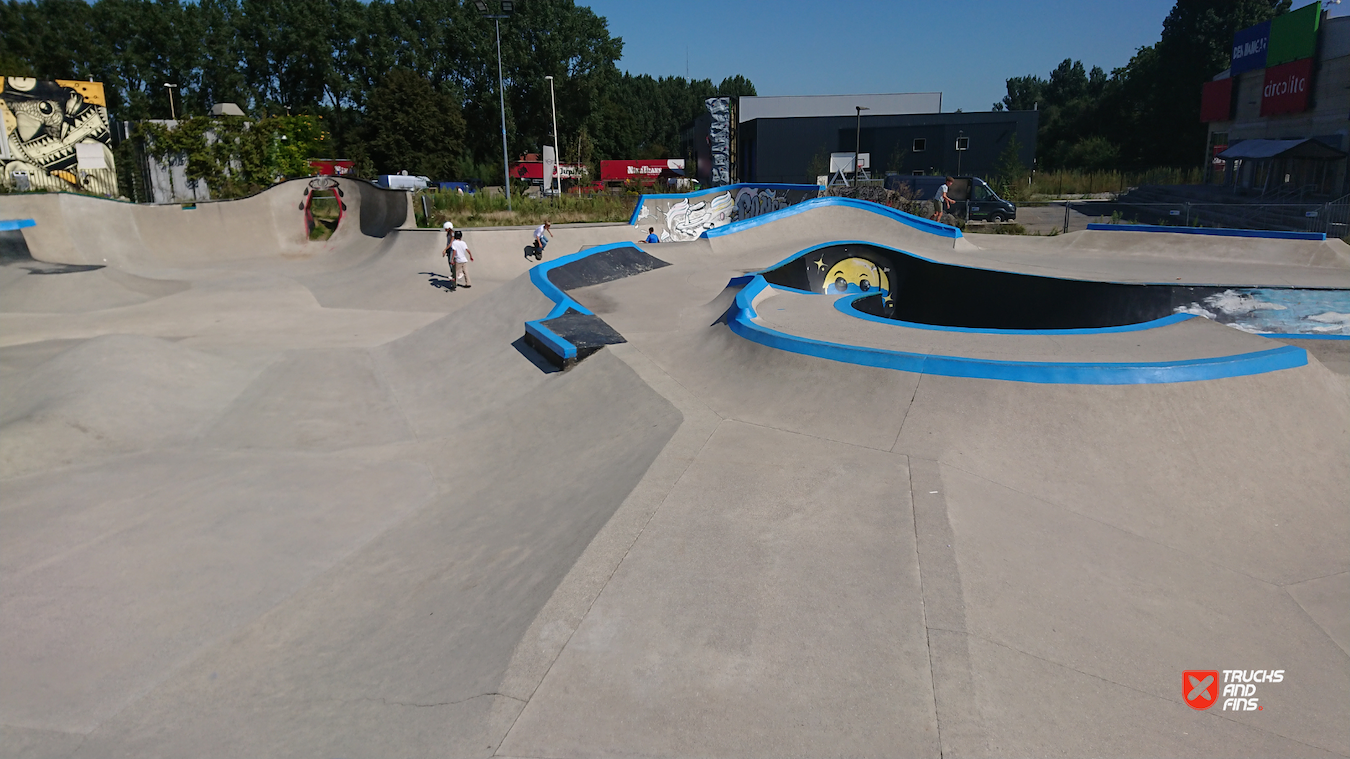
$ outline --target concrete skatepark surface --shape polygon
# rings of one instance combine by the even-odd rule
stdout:
[[[738,291],[727,282],[829,240],[866,240],[949,263],[1086,280],[1350,288],[1350,252],[1343,243],[1244,241],[1088,232],[1043,239],[939,239],[847,207],[807,211],[726,236],[640,247],[670,265],[568,292],[625,338],[560,373],[523,345],[524,325],[555,306],[528,278],[530,229],[466,230],[474,288],[447,293],[440,231],[413,229],[405,195],[342,180],[348,215],[328,242],[306,242],[296,181],[242,201],[150,208],[68,195],[0,196],[0,219],[35,219],[21,234],[32,264],[8,256],[0,270],[0,476],[4,482],[0,653],[0,756],[1350,756],[1350,366],[1344,341],[1260,338],[1196,318],[1131,344],[1092,342],[1116,361],[1290,344],[1309,351],[1306,365],[1221,379],[1142,385],[1040,384],[897,371],[784,352],[738,337],[722,321]],[[1178,685],[1185,669],[1285,669],[1283,683],[1258,686],[1261,711],[1192,710]],[[757,302],[762,318],[793,328],[839,331],[846,318],[822,297],[779,292]],[[558,226],[547,259],[642,236],[629,225]],[[956,335],[986,354],[1080,350],[1042,338]],[[956,345],[925,333],[931,351]]]

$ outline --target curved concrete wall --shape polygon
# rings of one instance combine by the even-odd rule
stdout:
[[[145,206],[68,193],[9,195],[0,198],[0,218],[31,218],[37,225],[23,231],[33,258],[52,263],[87,264],[123,264],[146,263],[169,265],[224,259],[312,256],[337,250],[357,235],[380,239],[396,228],[411,224],[411,206],[406,192],[384,190],[361,180],[337,179],[346,207],[343,223],[328,244],[308,241],[303,209],[309,178],[284,182],[248,198],[197,203],[195,208],[177,205]]]

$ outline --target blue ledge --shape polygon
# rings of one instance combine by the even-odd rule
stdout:
[[[35,226],[35,221],[31,219],[19,219],[17,220],[0,220],[0,231],[10,231]]]
[[[753,342],[784,351],[854,364],[923,374],[1048,384],[1118,385],[1186,382],[1250,375],[1307,365],[1307,354],[1303,349],[1292,346],[1230,356],[1167,362],[1101,362],[1091,363],[1049,362],[1021,362],[923,354],[833,343],[786,334],[755,323],[754,297],[770,286],[762,276],[757,276],[737,295],[728,325],[734,333]]]
[[[1089,223],[1087,229],[1093,231],[1120,231],[1153,232],[1233,237],[1298,240],[1323,241],[1327,238],[1325,233],[1251,230],[1224,228],[1178,227],[1158,225]]]
[[[633,226],[638,225],[640,214],[648,198],[659,199],[670,199],[676,201],[723,194],[729,191],[734,192],[742,188],[794,191],[818,191],[820,186],[813,184],[781,184],[759,183],[740,183],[704,189],[688,193],[676,194],[644,194],[640,196],[630,217],[629,224]]]
[[[912,215],[874,202],[838,197],[825,197],[812,199],[783,209],[749,219],[706,230],[700,236],[706,238],[719,237],[743,231],[811,210],[826,207],[846,207],[871,212],[909,226],[917,230],[943,238],[955,240],[963,236],[960,229]]]
[[[529,273],[532,283],[555,304],[551,311],[543,318],[525,322],[526,332],[546,344],[564,359],[573,359],[578,355],[576,346],[565,340],[544,326],[543,322],[562,316],[570,310],[585,315],[594,315],[591,311],[573,299],[562,290],[552,283],[548,276],[550,270],[566,264],[606,250],[634,246],[629,242],[617,242],[593,247],[541,263],[531,268]]]

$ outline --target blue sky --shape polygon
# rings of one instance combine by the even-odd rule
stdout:
[[[658,3],[651,0],[577,0],[608,19],[610,32],[625,42],[620,68],[636,74],[685,76],[687,51],[689,76],[717,81],[738,72],[752,79],[760,95],[799,95],[942,91],[944,110],[987,110],[1004,95],[1006,78],[1027,74],[1045,75],[1065,57],[1108,70],[1124,65],[1139,47],[1156,43],[1174,0],[829,0],[736,1],[686,0]],[[1350,3],[1333,9],[1334,16],[1350,12]]]

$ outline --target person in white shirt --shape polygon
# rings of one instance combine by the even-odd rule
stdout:
[[[544,248],[548,243],[547,233],[551,231],[551,225],[546,219],[542,224],[537,227],[534,232],[533,254],[537,261],[541,261]],[[527,251],[527,259],[530,254]]]
[[[948,196],[949,186],[955,181],[952,177],[946,176],[943,183],[938,189],[934,197],[934,213],[933,220],[940,221],[943,214],[947,212],[954,203]]]
[[[453,272],[449,289],[453,291],[462,282],[462,287],[471,288],[471,283],[467,271],[467,263],[473,260],[471,252],[462,239],[463,235],[462,231],[455,231],[453,235],[454,239],[446,249],[446,255],[451,259]]]

